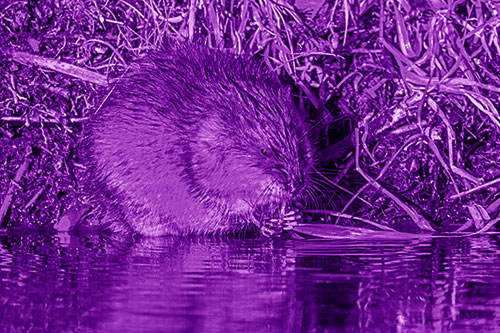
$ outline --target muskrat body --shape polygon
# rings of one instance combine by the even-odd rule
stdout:
[[[105,221],[112,230],[131,230],[140,234],[153,236],[173,234],[236,232],[256,226],[262,226],[262,220],[278,220],[283,218],[283,213],[305,196],[312,164],[311,145],[306,133],[304,116],[293,104],[290,94],[290,88],[256,61],[198,45],[171,41],[132,66],[114,88],[99,110],[91,118],[87,128],[85,154],[89,168],[87,179],[96,195],[100,194],[107,210]]]

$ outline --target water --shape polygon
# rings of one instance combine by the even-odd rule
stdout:
[[[191,238],[144,238],[132,243],[57,235],[0,235],[0,332],[46,331],[107,332],[349,332],[442,332],[493,331],[500,326],[500,278],[499,237],[485,235],[466,238],[437,238],[381,240],[347,239],[321,241]]]

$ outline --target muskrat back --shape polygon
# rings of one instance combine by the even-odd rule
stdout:
[[[87,179],[107,202],[108,213],[105,219],[111,229],[129,229],[144,235],[235,232],[260,224],[259,219],[277,217],[284,208],[306,197],[312,165],[311,144],[306,132],[304,115],[293,105],[289,86],[255,60],[194,44],[170,41],[134,65],[115,86],[100,110],[89,121],[86,138],[86,153],[89,170]]]

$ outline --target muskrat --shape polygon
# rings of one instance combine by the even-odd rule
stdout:
[[[306,198],[312,166],[312,145],[307,133],[304,114],[293,104],[290,86],[256,60],[188,42],[167,41],[162,47],[131,66],[128,72],[117,83],[100,108],[89,120],[86,137],[86,162],[89,166],[87,179],[93,184],[94,191],[100,192],[107,201],[107,215],[104,219],[112,230],[130,230],[143,235],[155,236],[169,234],[180,235],[236,232],[257,226],[263,234],[279,230],[289,211],[294,212],[297,204]]]

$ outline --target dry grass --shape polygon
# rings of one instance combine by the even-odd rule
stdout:
[[[53,223],[78,197],[77,176],[84,166],[78,163],[78,142],[86,118],[97,106],[105,85],[123,72],[131,62],[157,46],[165,36],[189,40],[256,56],[281,75],[291,77],[295,83],[298,103],[307,110],[314,125],[312,135],[317,142],[319,160],[318,197],[310,212],[328,209],[328,214],[318,214],[328,222],[369,223],[407,231],[472,229],[485,231],[495,225],[500,206],[498,187],[500,172],[499,136],[500,130],[500,44],[499,40],[500,6],[493,1],[423,0],[377,1],[348,1],[296,0],[295,5],[282,1],[181,1],[174,6],[173,1],[151,0],[101,1],[13,1],[0,11],[0,87],[0,220],[5,225],[39,226]]]

